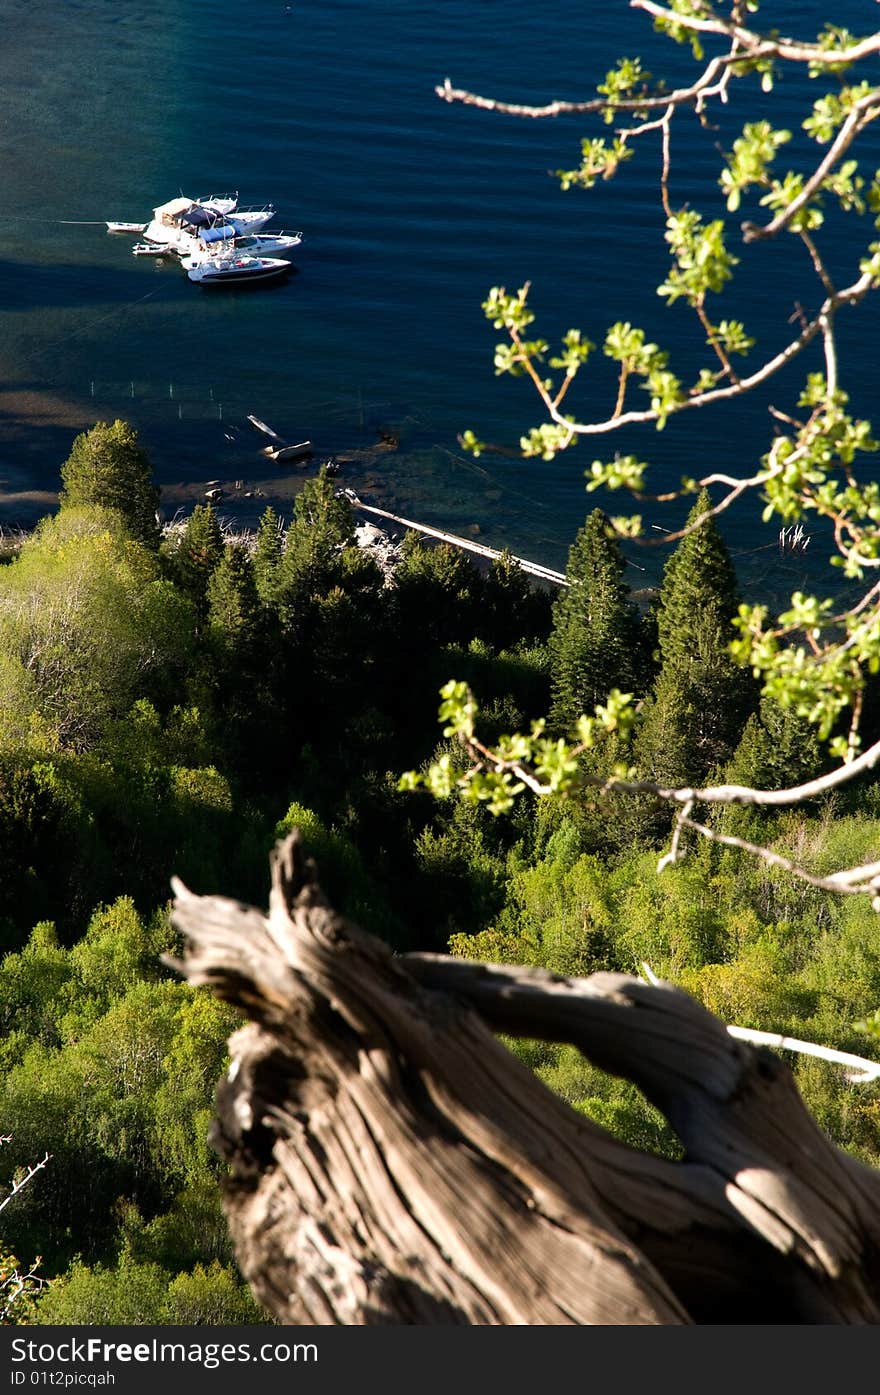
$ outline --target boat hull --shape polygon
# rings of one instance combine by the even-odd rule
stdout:
[[[288,251],[298,247],[302,241],[302,233],[288,234],[279,233],[275,235],[271,234],[248,236],[236,239],[236,248],[241,251],[260,255]]]
[[[235,258],[222,263],[210,263],[202,262],[190,268],[187,272],[188,279],[202,286],[217,286],[253,284],[281,277],[291,270],[290,263],[280,259]]]
[[[235,229],[238,235],[245,236],[255,234],[275,217],[274,209],[270,209],[236,211],[224,217],[223,222]]]

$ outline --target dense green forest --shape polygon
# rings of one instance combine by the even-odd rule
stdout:
[[[863,1022],[880,1004],[880,947],[868,898],[836,897],[714,843],[700,842],[683,864],[656,871],[673,816],[662,802],[582,794],[521,801],[501,820],[477,805],[399,788],[405,768],[466,757],[437,727],[438,690],[452,674],[480,696],[482,736],[489,742],[550,712],[548,732],[562,736],[614,686],[636,695],[640,715],[625,760],[647,778],[686,784],[720,776],[765,787],[793,782],[822,765],[819,747],[803,720],[768,700],[728,653],[739,596],[733,564],[713,518],[681,540],[649,605],[634,603],[625,557],[599,509],[588,515],[570,550],[567,589],[535,590],[508,556],[481,573],[458,551],[409,538],[390,578],[355,543],[351,507],[324,472],[304,484],[288,527],[269,508],[254,539],[228,538],[213,508],[197,506],[183,529],[160,531],[149,462],[130,427],[116,421],[79,436],[63,469],[61,505],[0,566],[0,1118],[5,1182],[0,1267],[7,1323],[239,1323],[266,1321],[235,1270],[219,1201],[219,1164],[207,1142],[215,1080],[222,1074],[233,1014],[163,964],[177,949],[167,910],[172,873],[193,889],[265,905],[268,849],[293,824],[302,828],[333,903],[397,950],[425,949],[585,975],[603,967],[638,972],[642,963],[691,992],[725,1020],[863,1052]],[[791,812],[722,808],[717,824],[785,851],[814,869],[867,857],[880,834],[880,783],[873,777]],[[574,1049],[530,1043],[515,1048],[571,1104],[632,1143],[675,1155],[678,1142],[634,1088],[595,1070]],[[810,1109],[841,1146],[880,1164],[880,1086],[849,1086],[836,1066],[800,1058],[793,1068]],[[602,771],[622,755],[615,735],[581,758]],[[13,1182],[48,1153],[49,1159],[13,1197]]]

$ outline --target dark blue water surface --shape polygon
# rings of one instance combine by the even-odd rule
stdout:
[[[690,74],[689,52],[662,41],[625,1],[421,0],[214,0],[210,7],[171,0],[5,0],[0,66],[3,212],[0,252],[0,522],[28,521],[49,505],[74,434],[96,420],[123,416],[136,426],[152,458],[167,512],[198,499],[208,479],[263,492],[264,500],[227,496],[226,512],[247,516],[271,498],[285,507],[304,476],[267,463],[244,416],[254,412],[290,440],[312,439],[317,457],[340,456],[343,481],[384,508],[484,540],[559,568],[588,507],[582,472],[594,456],[632,450],[657,462],[657,485],[712,468],[751,473],[768,436],[767,401],[791,407],[800,368],[754,405],[676,419],[664,431],[618,433],[550,463],[461,454],[456,434],[468,427],[490,440],[512,444],[541,414],[527,387],[492,376],[493,332],[479,308],[490,286],[531,284],[539,331],[552,341],[574,324],[600,343],[609,322],[629,318],[666,345],[684,376],[704,361],[690,311],[665,308],[653,289],[666,273],[662,218],[657,205],[657,142],[649,136],[619,178],[592,191],[563,193],[548,172],[577,164],[581,136],[607,130],[575,115],[537,123],[442,103],[433,92],[442,79],[512,101],[586,97],[617,58],[635,52],[675,84]],[[304,230],[294,276],[276,287],[211,293],[190,284],[177,266],[131,256],[130,239],[107,236],[103,219],[146,220],[152,207],[182,191],[193,195],[238,188],[243,202],[275,201],[278,226]],[[743,299],[712,313],[740,317],[769,353],[785,343],[795,302],[814,309],[819,297],[800,243],[787,239],[742,249]],[[673,200],[722,217],[714,151],[755,114],[756,88],[741,83],[715,131],[684,117],[674,151]],[[783,559],[755,504],[725,522],[732,545],[752,579],[797,581],[805,563]],[[860,411],[872,415],[878,357],[874,304],[841,322],[842,351],[854,359],[844,378]],[[615,389],[611,365],[599,356],[571,407],[584,417],[609,414]],[[838,220],[820,239],[842,283],[855,278],[861,229]],[[764,11],[765,22],[808,37],[820,26],[822,7],[779,0]],[[866,0],[839,0],[832,18],[862,34],[876,27],[876,6]],[[781,125],[799,91],[786,80]],[[635,557],[650,580],[663,558]],[[673,514],[648,508],[651,521],[666,527]],[[866,169],[880,163],[876,140]]]

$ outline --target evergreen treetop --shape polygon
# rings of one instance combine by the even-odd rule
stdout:
[[[253,567],[255,583],[260,599],[267,604],[271,604],[277,596],[278,570],[283,551],[283,540],[280,517],[272,507],[268,506],[259,521],[253,557]]]
[[[223,536],[215,510],[210,504],[196,506],[187,523],[174,556],[174,568],[179,584],[203,611],[207,604],[207,587],[211,575],[222,559],[224,552]]]
[[[262,610],[254,578],[254,569],[249,552],[244,546],[232,544],[226,547],[218,564],[208,578],[206,590],[209,632],[220,648],[231,654],[239,654],[255,648],[262,628]]]
[[[553,703],[550,715],[551,726],[563,732],[572,732],[579,716],[605,701],[612,687],[631,692],[639,691],[644,680],[645,665],[640,621],[625,578],[626,561],[604,513],[596,508],[579,531],[570,550],[567,567],[568,587],[561,591],[553,607],[553,628],[550,644]]]
[[[666,564],[656,612],[661,666],[635,747],[638,766],[650,777],[666,785],[698,785],[730,758],[757,699],[756,687],[747,670],[735,664],[729,649],[735,633],[732,622],[738,606],[737,577],[726,546],[713,516],[704,517],[712,506],[707,492],[703,490],[689,514],[687,525],[693,529],[682,539]]]
[[[326,592],[337,580],[339,553],[354,542],[354,526],[351,506],[347,499],[337,493],[326,468],[322,467],[317,477],[307,482],[295,502],[294,517],[287,531],[284,552],[277,571],[279,613],[286,627],[295,628],[300,607],[313,594]]]
[[[678,662],[686,665],[698,659],[705,661],[722,644],[726,646],[734,637],[732,622],[739,604],[738,584],[732,560],[711,511],[712,503],[707,491],[703,489],[689,514],[686,527],[692,527],[697,519],[709,514],[701,524],[683,538],[665,565],[657,610],[657,625],[660,653],[663,663]],[[727,658],[727,665],[732,669],[733,663]]]

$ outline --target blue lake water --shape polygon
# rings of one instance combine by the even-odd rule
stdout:
[[[767,439],[766,402],[791,407],[799,370],[754,405],[676,419],[662,432],[622,432],[549,463],[461,454],[456,433],[469,427],[490,440],[512,444],[541,414],[526,387],[492,376],[493,331],[479,308],[490,286],[532,284],[538,331],[552,341],[574,324],[598,341],[618,317],[640,323],[672,352],[672,366],[688,374],[703,360],[690,311],[666,308],[653,291],[666,266],[657,184],[657,146],[650,137],[617,180],[589,192],[562,193],[549,171],[577,165],[581,136],[606,131],[578,115],[533,122],[442,103],[433,90],[443,80],[512,101],[585,98],[617,58],[637,52],[675,83],[690,74],[688,53],[653,35],[649,21],[621,1],[547,0],[539,7],[516,0],[250,0],[186,6],[177,0],[5,0],[0,79],[4,211],[0,262],[0,522],[28,521],[49,505],[74,434],[95,421],[121,416],[134,423],[153,461],[167,512],[201,497],[206,480],[236,481],[287,508],[295,476],[265,461],[245,417],[253,412],[290,440],[312,439],[317,457],[341,456],[343,482],[387,509],[457,532],[479,529],[480,540],[561,569],[575,532],[596,500],[584,494],[583,471],[595,455],[630,450],[656,461],[658,487],[709,467],[750,473]],[[193,196],[237,188],[243,203],[275,202],[275,226],[304,230],[294,273],[285,284],[238,292],[206,292],[188,282],[178,266],[131,256],[130,239],[107,236],[104,219],[147,220],[151,208],[182,191]],[[801,245],[790,238],[742,250],[744,298],[722,312],[742,318],[768,351],[784,344],[796,300],[814,309],[818,298]],[[720,194],[704,195],[719,140],[728,145],[755,107],[743,84],[716,131],[686,119],[674,150],[673,201],[722,217]],[[807,559],[783,559],[755,504],[725,521],[729,539],[750,579],[798,585]],[[847,385],[859,409],[876,417],[877,313],[870,307],[841,320],[842,351],[855,351]],[[615,394],[611,366],[600,357],[572,398],[572,411],[607,415]],[[816,33],[823,7],[781,0],[765,8],[766,23],[807,36]],[[841,281],[854,279],[859,231],[843,223],[829,231],[824,246]],[[847,0],[834,7],[834,20],[864,34],[876,26],[876,5]],[[651,581],[663,559],[654,552],[633,557]],[[258,503],[227,498],[227,511],[247,521]],[[676,517],[658,507],[645,511],[660,528]],[[383,429],[399,445],[375,449]],[[878,141],[866,169],[880,163]]]

